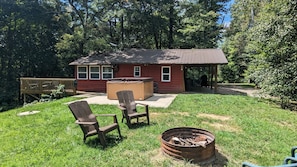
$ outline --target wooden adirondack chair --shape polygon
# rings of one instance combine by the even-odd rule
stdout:
[[[93,114],[90,108],[90,107],[86,101],[77,101],[68,105],[68,106],[76,120],[75,123],[79,125],[80,125],[84,135],[83,140],[85,142],[87,137],[95,135],[98,135],[100,142],[103,146],[104,147],[106,147],[106,141],[105,134],[116,129],[118,130],[119,136],[121,138],[122,138],[121,134],[116,115],[114,114]],[[104,117],[109,116],[109,117],[113,117],[113,123],[109,125],[102,127],[100,127],[96,117],[102,117],[100,116]]]
[[[135,118],[137,119],[137,124],[139,121],[139,117],[146,117],[147,119],[147,123],[149,126],[149,112],[148,105],[140,103],[136,103],[134,99],[133,92],[130,90],[125,90],[121,91],[118,91],[117,93],[117,97],[119,101],[119,105],[118,106],[121,111],[122,111],[122,123],[124,119],[126,119],[128,127],[131,128],[132,126],[131,120]],[[145,107],[145,112],[137,112],[137,105],[141,105]]]
[[[282,165],[274,166],[272,167],[297,167],[297,153],[295,153],[297,149],[297,146],[293,146],[295,147],[292,147],[291,151],[291,155],[290,157],[286,157],[284,160]],[[259,166],[248,162],[244,162],[242,165],[242,167],[262,167],[264,166]]]

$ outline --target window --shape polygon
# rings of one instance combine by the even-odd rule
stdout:
[[[140,77],[141,75],[141,67],[139,66],[134,66],[134,77]]]
[[[90,66],[89,69],[89,78],[92,80],[99,80],[100,78],[100,66]]]
[[[112,66],[106,65],[104,66],[102,66],[102,79],[106,79],[104,80],[108,79],[113,78],[113,71]]]
[[[162,69],[161,81],[166,82],[170,82],[170,67],[168,66],[163,66]]]
[[[88,79],[87,72],[88,74],[87,66],[78,66],[77,69],[77,79]]]

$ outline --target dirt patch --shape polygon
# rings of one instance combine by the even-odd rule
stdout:
[[[212,127],[218,130],[232,132],[240,132],[241,130],[240,128],[236,126],[232,126],[227,124],[219,123],[215,123],[205,122],[206,121],[202,122],[202,123]]]
[[[187,112],[173,112],[174,115],[189,116],[191,115]]]
[[[287,127],[293,127],[293,125],[287,122],[283,121],[279,122],[276,122],[276,124],[280,125],[278,126]]]
[[[163,153],[160,148],[155,150],[154,150],[149,153],[152,154],[151,159],[152,162],[156,162],[157,160],[157,162],[164,161],[169,157],[166,157]]]
[[[165,113],[158,113],[152,112],[151,114],[150,112],[150,117],[153,118],[160,117],[161,116],[165,116],[170,114],[177,115],[185,116],[189,116],[191,115],[187,112],[179,112]]]
[[[168,113],[162,113],[150,112],[149,115],[151,119],[163,117],[165,117],[170,114]]]
[[[202,113],[197,115],[199,116],[197,117],[201,117],[213,119],[222,121],[226,121],[231,120],[231,117],[229,116],[223,116],[212,114],[206,114]]]
[[[151,112],[149,113],[150,117],[157,117],[165,115],[167,113],[161,113]]]
[[[242,130],[238,127],[233,125],[230,125],[228,121],[230,121],[233,119],[229,116],[224,116],[212,114],[206,114],[202,113],[197,115],[197,117],[200,117],[207,118],[219,121],[220,122],[210,123],[212,122],[203,121],[202,123],[212,127],[218,130],[233,132],[239,132]]]

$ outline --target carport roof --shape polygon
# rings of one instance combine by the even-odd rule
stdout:
[[[227,64],[228,62],[224,54],[221,49],[162,49],[164,50],[158,49],[131,49],[127,50],[109,53],[93,53],[88,56],[79,58],[68,65],[89,65],[112,64],[190,64],[188,65],[196,64],[200,65],[211,64]]]

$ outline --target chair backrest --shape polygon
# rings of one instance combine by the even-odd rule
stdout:
[[[98,123],[96,118],[94,114],[92,112],[89,105],[86,101],[77,101],[68,105],[68,106],[76,120],[78,120],[80,122],[96,122]],[[80,124],[80,126],[82,130],[85,134],[89,132],[90,131],[95,130],[95,126],[83,125]],[[98,125],[99,127],[99,124]]]
[[[135,113],[136,111],[136,103],[134,99],[133,91],[129,90],[125,90],[121,91],[118,91],[117,94],[118,99],[121,106],[125,107],[128,113],[128,114]]]

